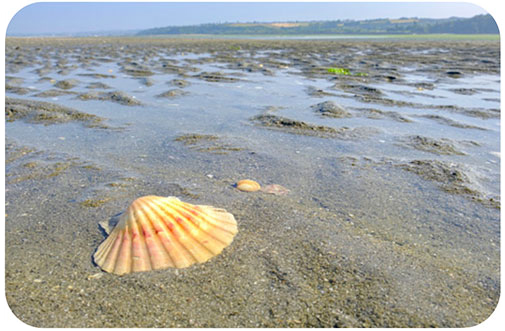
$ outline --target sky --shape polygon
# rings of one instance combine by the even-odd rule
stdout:
[[[20,6],[17,13],[11,18],[7,28],[7,35],[56,34],[70,34],[82,32],[95,32],[144,29],[174,25],[189,25],[205,23],[289,21],[297,21],[351,19],[355,20],[377,18],[419,17],[425,18],[470,17],[488,12],[479,6],[470,3],[446,2],[381,2],[360,3],[354,2],[271,2],[203,2],[197,3],[183,2],[63,2],[31,3],[24,7]]]

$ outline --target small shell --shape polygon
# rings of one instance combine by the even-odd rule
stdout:
[[[261,190],[262,192],[276,195],[284,195],[289,193],[291,191],[290,190],[278,184],[271,184],[261,188]]]
[[[218,254],[233,241],[233,237],[237,232],[237,224],[232,214],[228,213],[224,210],[208,206],[202,206],[185,203],[174,197],[145,196],[135,200],[121,216],[120,220],[107,238],[97,249],[93,257],[96,264],[101,267],[104,271],[120,275],[135,272],[171,268],[169,267],[182,268],[187,267],[195,263],[202,263]]]
[[[238,189],[241,191],[248,192],[252,192],[260,190],[261,188],[260,184],[252,180],[246,179],[245,180],[241,180],[237,182],[236,187]]]

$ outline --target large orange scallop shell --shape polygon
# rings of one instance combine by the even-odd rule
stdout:
[[[106,240],[100,245],[93,256],[95,263],[107,272],[120,275],[135,272],[171,268],[184,268],[196,263],[202,263],[219,253],[233,241],[233,237],[237,232],[237,224],[233,215],[224,210],[210,206],[194,205],[183,202],[174,197],[145,196],[137,199],[130,205]]]

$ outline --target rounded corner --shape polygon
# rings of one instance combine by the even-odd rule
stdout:
[[[471,328],[475,328],[487,330],[490,329],[490,330],[499,329],[503,325],[504,319],[504,315],[505,307],[503,303],[500,304],[501,295],[501,291],[500,291],[496,305],[487,317],[481,321],[467,327]]]
[[[492,20],[493,21],[497,31],[498,31],[498,36],[501,36],[501,30],[497,20],[494,17],[492,13],[488,9],[484,7],[480,4],[473,1],[471,1],[465,2],[479,8],[485,12],[485,14],[480,14],[480,16],[484,16],[489,15],[489,16]],[[477,16],[479,16],[478,14]]]
[[[6,37],[11,37],[16,35],[16,33],[13,35],[9,34],[9,28],[10,28],[13,21],[16,17],[18,15],[23,11],[30,7],[39,3],[41,3],[37,1],[33,2],[30,2],[27,4],[20,3],[22,7],[15,12],[10,19],[8,24],[7,25],[4,35]],[[17,3],[15,2],[10,2],[13,3]]]
[[[2,323],[8,326],[7,329],[20,330],[25,330],[35,328],[39,328],[42,326],[32,325],[26,322],[19,316],[15,312],[12,308],[10,303],[6,292],[4,292],[4,303],[2,306]],[[10,316],[8,315],[10,312]],[[18,324],[21,323],[21,325]]]

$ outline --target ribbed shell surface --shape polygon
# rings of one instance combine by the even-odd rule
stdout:
[[[201,263],[218,254],[233,241],[233,237],[237,232],[237,224],[232,214],[224,210],[210,206],[194,205],[183,202],[174,197],[145,196],[137,199],[131,204],[109,236],[99,246],[94,255],[94,262],[105,271],[119,275],[136,272],[170,268],[184,268],[196,263]]]

